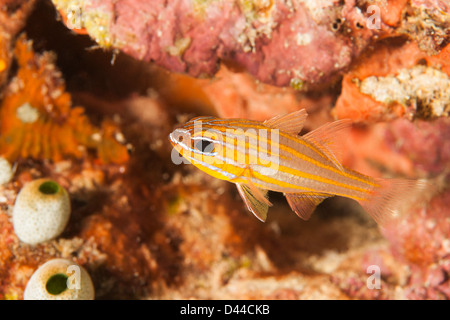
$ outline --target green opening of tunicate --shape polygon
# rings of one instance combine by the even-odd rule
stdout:
[[[46,181],[39,186],[39,191],[44,194],[50,195],[55,194],[57,193],[59,189],[59,185],[56,182],[52,181]]]
[[[58,295],[65,291],[67,288],[67,282],[68,276],[64,274],[60,273],[62,274],[56,274],[50,277],[47,282],[46,284],[46,288],[47,292],[53,295]]]

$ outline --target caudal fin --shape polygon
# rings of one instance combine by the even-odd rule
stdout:
[[[381,187],[375,188],[373,195],[366,200],[358,201],[361,205],[376,222],[381,226],[385,226],[404,215],[413,204],[424,199],[424,192],[428,187],[432,187],[427,181],[423,180],[388,179],[376,179],[377,184]]]

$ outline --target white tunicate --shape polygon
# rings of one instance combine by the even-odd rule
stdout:
[[[14,173],[11,165],[9,162],[9,161],[2,157],[0,157],[0,185],[2,185],[9,182],[11,179]]]
[[[88,273],[85,269],[72,261],[65,259],[54,259],[45,263],[38,268],[31,277],[28,282],[24,292],[24,300],[93,300],[95,296],[94,286]]]
[[[25,185],[17,196],[13,211],[13,224],[15,232],[21,241],[32,245],[41,243],[55,238],[61,234],[65,228],[68,222],[71,210],[69,197],[67,191],[54,181],[47,179],[37,179]]]

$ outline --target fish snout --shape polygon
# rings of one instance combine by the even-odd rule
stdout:
[[[175,146],[177,144],[177,140],[175,138],[174,132],[173,132],[169,134],[168,138],[172,145],[173,146]]]
[[[169,139],[172,145],[174,146],[178,145],[184,148],[188,148],[186,147],[190,145],[190,135],[188,131],[181,129],[176,129],[171,133],[169,135]]]

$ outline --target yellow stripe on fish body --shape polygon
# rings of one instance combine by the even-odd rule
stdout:
[[[343,120],[327,124],[303,136],[298,136],[306,118],[306,111],[300,110],[284,116],[278,116],[264,122],[241,119],[220,119],[212,117],[199,117],[193,119],[180,128],[171,133],[170,139],[176,150],[190,162],[203,171],[217,178],[236,183],[240,194],[249,209],[261,220],[265,220],[270,203],[267,199],[267,190],[284,193],[291,207],[300,217],[307,219],[316,205],[326,198],[335,195],[351,198],[360,202],[367,211],[380,223],[385,216],[382,206],[392,203],[392,197],[397,193],[392,189],[406,191],[416,185],[414,183],[399,184],[389,188],[383,187],[381,181],[343,167],[339,162],[331,149],[338,132],[350,126],[350,121]],[[189,141],[181,142],[178,137],[182,134],[189,134]]]
[[[243,171],[242,167],[238,167],[232,163],[238,163],[260,173],[268,167],[275,166],[279,170],[270,175],[272,183],[266,185],[271,190],[283,192],[295,192],[299,189],[303,190],[303,188],[293,187],[286,187],[286,182],[292,179],[307,179],[364,193],[370,193],[370,187],[362,188],[349,183],[343,183],[337,180],[339,176],[352,179],[373,186],[373,180],[369,178],[363,179],[347,171],[342,171],[335,168],[319,149],[301,138],[281,132],[281,139],[286,139],[293,144],[297,144],[297,148],[289,147],[288,142],[277,144],[283,153],[274,153],[259,147],[260,141],[273,147],[273,142],[255,133],[256,129],[270,132],[275,129],[254,122],[242,120],[242,124],[236,121],[231,122],[225,126],[223,121],[219,124],[212,125],[208,122],[201,125],[205,130],[194,133],[194,137],[199,136],[207,136],[211,138],[215,134],[223,134],[222,143],[215,144],[215,149],[222,148],[222,157],[213,158],[212,164],[221,169],[212,174],[213,176],[231,180],[223,174],[223,169],[236,175]],[[318,169],[313,166],[335,173],[336,180],[309,173]],[[293,164],[300,159],[314,167],[306,171],[298,170]],[[362,197],[348,192],[335,190],[334,194],[362,199]],[[320,184],[313,191],[327,191]],[[261,154],[267,154],[271,156],[262,159]],[[304,153],[298,152],[298,148],[305,148]],[[226,167],[221,166],[224,162],[228,163]],[[272,160],[276,156],[277,164]],[[251,129],[244,132],[243,128]],[[310,157],[303,155],[309,153]],[[291,175],[291,177],[285,175],[284,173]]]
[[[320,161],[301,153],[294,149],[282,144],[278,144],[278,147],[284,151],[285,151],[293,156],[289,158],[278,153],[279,159],[292,159],[292,157],[302,159],[322,168],[327,169],[343,176],[349,178],[374,186],[377,186],[370,177],[360,177],[360,175],[348,169],[344,171],[338,169],[334,166]],[[301,137],[297,137],[281,132],[284,138],[294,140],[294,143],[298,143],[308,147],[319,155],[325,160],[329,159],[310,143],[301,139]],[[244,123],[240,125],[240,129],[245,128],[256,128],[262,130],[274,130],[256,122],[244,121]],[[275,156],[272,152],[267,150],[268,149],[261,148],[254,144],[247,143],[245,147],[264,153],[269,152],[271,156]],[[264,143],[266,145],[272,143],[264,137],[258,136],[248,132],[246,132],[246,136]],[[231,127],[214,127],[210,125],[204,124],[204,127],[209,128],[213,128],[222,132],[222,133],[226,133],[225,129]],[[245,164],[254,163],[254,162],[246,161]],[[239,125],[236,121],[231,123],[232,124]],[[257,161],[261,161],[259,157]],[[221,124],[225,123],[223,120]]]

